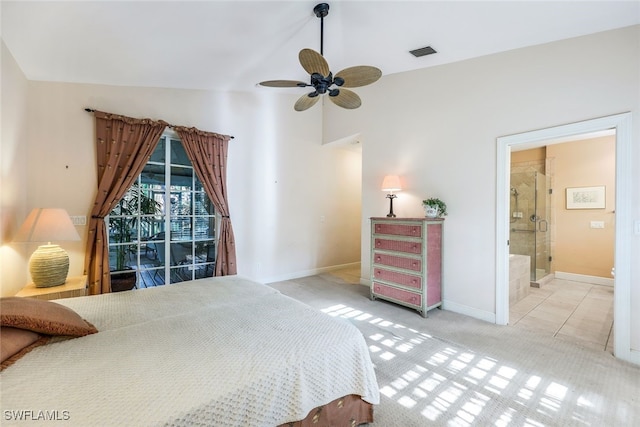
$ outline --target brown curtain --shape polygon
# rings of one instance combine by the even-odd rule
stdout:
[[[233,230],[229,212],[227,195],[226,172],[228,149],[228,144],[231,137],[214,133],[201,131],[195,128],[181,127],[177,126],[173,128],[181,138],[187,155],[192,163],[196,174],[202,183],[206,193],[212,201],[217,212],[221,214],[220,233],[215,268],[215,276],[233,275],[237,273],[235,243]]]
[[[142,171],[157,145],[164,130],[168,124],[163,121],[156,121],[148,119],[136,119],[114,114],[95,111],[97,164],[98,174],[98,190],[90,218],[84,269],[89,281],[89,291],[91,295],[111,292],[111,288],[107,232],[104,219],[124,195]]]

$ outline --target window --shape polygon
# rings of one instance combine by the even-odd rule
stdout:
[[[175,134],[166,132],[161,138],[155,150],[143,171],[122,199],[110,213],[108,219],[110,268],[113,280],[136,273],[136,287],[141,288],[213,276],[216,251],[216,225],[214,208],[197,177],[180,141]]]

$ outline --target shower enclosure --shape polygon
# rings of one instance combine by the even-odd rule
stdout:
[[[548,183],[545,175],[536,171],[511,173],[510,204],[510,254],[529,255],[531,262],[531,282],[538,281],[550,273],[550,260],[549,216],[550,211]]]

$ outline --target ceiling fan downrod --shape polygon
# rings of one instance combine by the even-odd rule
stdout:
[[[328,15],[329,9],[329,4],[325,3],[321,3],[317,5],[316,5],[313,10],[316,17],[320,18],[321,19],[321,23],[320,30],[321,28],[320,49],[320,54],[323,55],[323,21],[324,17]]]

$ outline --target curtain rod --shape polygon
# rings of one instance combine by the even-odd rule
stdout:
[[[92,113],[96,111],[95,109],[87,108],[85,108],[84,111]],[[168,127],[173,128],[176,126],[174,125],[168,124]],[[231,139],[234,139],[234,136],[230,136]]]

